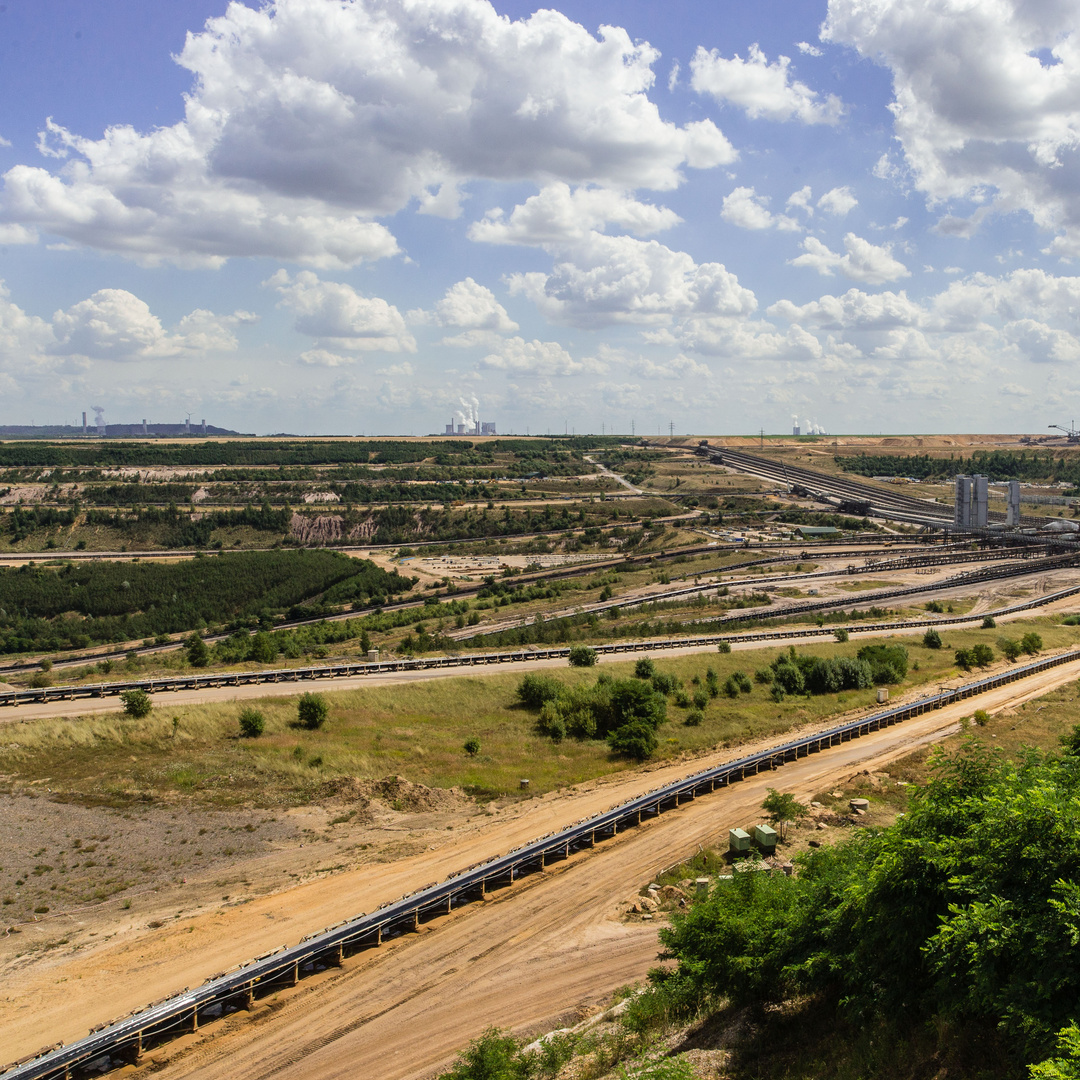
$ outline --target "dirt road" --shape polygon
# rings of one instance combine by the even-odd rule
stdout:
[[[376,1075],[388,1078],[422,1077],[490,1024],[528,1029],[546,1023],[626,982],[642,978],[657,954],[654,926],[622,922],[619,905],[661,868],[756,817],[767,787],[778,785],[804,799],[864,767],[880,766],[951,730],[976,706],[993,710],[1013,706],[1078,677],[1080,661],[805,759],[700,799],[501,892],[486,904],[469,906],[415,934],[347,961],[345,967],[282,995],[277,1010],[230,1019],[150,1055],[164,1064],[163,1076],[205,1079],[282,1077],[309,1080]],[[58,1038],[71,1042],[90,1027],[253,956],[458,870],[689,772],[686,763],[619,776],[568,794],[536,800],[495,816],[490,823],[428,854],[345,873],[234,908],[216,911],[90,951],[42,962],[7,977],[0,989],[0,1060],[9,1060]]]

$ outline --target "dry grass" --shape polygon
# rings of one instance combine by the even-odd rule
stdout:
[[[611,755],[605,743],[568,739],[557,745],[535,731],[535,714],[514,704],[519,675],[495,674],[476,678],[451,678],[328,694],[331,718],[321,731],[295,728],[296,698],[268,698],[254,703],[266,716],[266,731],[260,739],[240,739],[237,726],[240,704],[160,705],[142,722],[113,715],[29,722],[4,728],[0,769],[13,789],[46,778],[53,791],[82,802],[118,805],[182,798],[218,805],[290,805],[319,800],[343,777],[381,777],[393,772],[433,787],[459,786],[483,797],[516,792],[523,777],[537,794],[632,767],[631,763]],[[660,730],[659,760],[730,747],[874,704],[873,689],[773,702],[766,687],[755,684],[752,693],[709,700],[700,727],[683,724],[689,710],[669,702],[669,722]],[[915,638],[894,638],[908,648],[914,666],[905,685],[929,692],[960,675],[953,664],[953,650],[1037,629],[1050,649],[1080,640],[1080,631],[1042,618],[991,630],[949,631],[945,649],[928,650]],[[691,697],[711,666],[722,681],[733,672],[763,668],[783,649],[654,658],[659,670],[676,674]],[[818,641],[799,645],[800,651],[817,655],[854,655],[861,643]],[[597,672],[565,668],[556,673],[565,683],[593,682]],[[630,676],[634,662],[603,665],[615,677]],[[466,738],[480,739],[481,752],[472,757],[462,749]]]

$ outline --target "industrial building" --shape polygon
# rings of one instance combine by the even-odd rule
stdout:
[[[988,477],[981,475],[974,476],[957,476],[956,480],[954,510],[954,526],[961,528],[986,528],[988,520]]]
[[[450,423],[445,426],[444,436],[472,436],[477,437],[497,435],[496,422],[482,422],[478,419],[467,423],[460,421],[456,422],[452,419]]]

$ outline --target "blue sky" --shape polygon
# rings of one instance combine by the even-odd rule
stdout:
[[[832,432],[1039,431],[1080,414],[1080,154],[1080,38],[1076,5],[1062,0],[974,5],[956,0],[826,0],[822,2],[568,3],[554,9],[473,0],[280,0],[260,6],[211,0],[39,0],[0,7],[0,423],[63,423],[100,404],[111,422],[194,418],[250,432],[433,433],[457,413],[497,421],[500,431],[618,431],[735,434],[813,425]]]

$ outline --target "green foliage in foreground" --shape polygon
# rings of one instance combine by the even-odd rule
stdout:
[[[310,730],[316,730],[322,727],[328,716],[329,708],[324,696],[317,693],[307,692],[300,696],[298,703],[298,723],[300,727]]]
[[[1025,1063],[1043,1061],[1034,1076],[1076,1077],[1080,1043],[1074,1024],[1080,1007],[1080,756],[1068,751],[1059,757],[1031,750],[1016,764],[971,740],[957,754],[937,756],[928,784],[911,792],[908,814],[884,831],[861,830],[844,842],[800,856],[798,876],[745,873],[715,885],[708,896],[660,932],[667,956],[678,961],[676,970],[652,972],[655,990],[671,1008],[692,1014],[711,1001],[759,1007],[806,995],[833,1003],[838,1014],[859,1022],[986,1031],[1001,1046],[1008,1075],[1022,1076]],[[1063,1029],[1060,1060],[1047,1062]],[[1067,746],[1080,743],[1080,728]]]

